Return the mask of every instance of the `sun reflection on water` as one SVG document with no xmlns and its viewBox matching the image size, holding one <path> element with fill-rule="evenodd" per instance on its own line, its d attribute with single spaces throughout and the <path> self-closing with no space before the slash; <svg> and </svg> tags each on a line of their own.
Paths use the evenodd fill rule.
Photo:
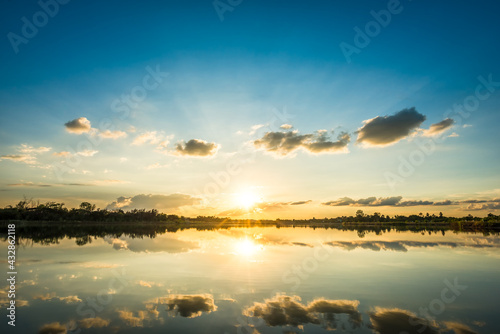
<svg viewBox="0 0 500 334">
<path fill-rule="evenodd" d="M 243 239 L 236 240 L 234 247 L 236 254 L 248 257 L 252 256 L 259 252 L 263 250 L 263 246 L 257 243 L 253 240 L 248 238 L 241 238 Z"/>
</svg>

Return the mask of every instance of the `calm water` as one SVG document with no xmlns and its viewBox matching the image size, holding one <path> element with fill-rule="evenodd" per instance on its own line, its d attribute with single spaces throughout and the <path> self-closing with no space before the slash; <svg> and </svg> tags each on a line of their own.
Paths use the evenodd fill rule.
<svg viewBox="0 0 500 334">
<path fill-rule="evenodd" d="M 4 314 L 1 326 L 3 333 L 222 333 L 326 333 L 332 331 L 354 333 L 500 333 L 500 240 L 498 236 L 484 236 L 480 234 L 390 232 L 377 235 L 372 232 L 360 236 L 357 232 L 306 228 L 234 228 L 225 230 L 205 231 L 187 230 L 162 234 L 154 238 L 107 237 L 95 239 L 84 245 L 78 245 L 74 239 L 64 238 L 57 243 L 45 245 L 24 240 L 17 252 L 18 277 L 16 298 L 18 307 L 15 330 L 8 325 Z M 8 288 L 4 282 L 0 297 L 5 315 Z M 6 242 L 2 241 L 2 249 L 7 250 Z"/>
</svg>

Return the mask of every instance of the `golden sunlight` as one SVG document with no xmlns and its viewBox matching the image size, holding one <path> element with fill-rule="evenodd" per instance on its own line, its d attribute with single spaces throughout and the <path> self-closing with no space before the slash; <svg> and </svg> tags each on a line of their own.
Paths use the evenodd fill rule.
<svg viewBox="0 0 500 334">
<path fill-rule="evenodd" d="M 262 245 L 257 244 L 252 240 L 246 238 L 244 239 L 240 239 L 236 241 L 235 248 L 237 254 L 245 256 L 251 256 L 263 249 Z"/>
<path fill-rule="evenodd" d="M 244 208 L 248 210 L 249 209 L 253 207 L 256 203 L 260 202 L 260 198 L 259 197 L 256 193 L 252 191 L 247 190 L 235 194 L 235 201 L 237 205 Z"/>
</svg>

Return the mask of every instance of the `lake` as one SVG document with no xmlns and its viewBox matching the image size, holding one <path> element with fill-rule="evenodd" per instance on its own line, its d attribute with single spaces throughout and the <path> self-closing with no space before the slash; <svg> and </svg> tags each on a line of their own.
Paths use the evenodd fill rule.
<svg viewBox="0 0 500 334">
<path fill-rule="evenodd" d="M 500 237 L 486 233 L 460 233 L 451 231 L 415 232 L 408 231 L 362 232 L 333 229 L 298 227 L 293 228 L 253 227 L 205 230 L 187 229 L 157 234 L 153 237 L 112 234 L 86 240 L 64 237 L 48 241 L 32 238 L 21 238 L 17 246 L 16 309 L 16 327 L 7 326 L 5 314 L 1 326 L 2 332 L 31 333 L 325 333 L 329 332 L 398 334 L 411 333 L 500 333 L 499 311 L 500 307 Z M 0 297 L 4 314 L 9 287 L 4 281 Z M 3 250 L 8 249 L 5 237 L 1 242 Z M 7 268 L 6 253 L 3 262 Z"/>
</svg>

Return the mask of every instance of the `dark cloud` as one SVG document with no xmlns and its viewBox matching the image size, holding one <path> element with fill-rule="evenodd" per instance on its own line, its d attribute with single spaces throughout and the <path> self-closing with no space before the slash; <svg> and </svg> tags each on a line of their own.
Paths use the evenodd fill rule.
<svg viewBox="0 0 500 334">
<path fill-rule="evenodd" d="M 111 210 L 116 210 L 121 209 L 125 210 L 136 209 L 159 209 L 157 210 L 166 209 L 174 209 L 183 206 L 200 204 L 201 199 L 184 194 L 158 195 L 150 195 L 141 194 L 131 197 L 126 197 L 122 196 L 107 206 L 106 209 Z"/>
<path fill-rule="evenodd" d="M 187 142 L 179 142 L 176 146 L 175 152 L 180 155 L 187 156 L 191 156 L 204 157 L 211 156 L 215 155 L 219 147 L 219 145 L 215 143 L 210 143 L 202 140 L 196 139 L 192 139 Z"/>
<path fill-rule="evenodd" d="M 319 154 L 322 153 L 327 153 L 346 152 L 350 139 L 350 135 L 345 132 L 341 132 L 337 137 L 337 141 L 332 141 L 326 130 L 320 130 L 313 134 L 307 134 L 301 135 L 296 131 L 268 132 L 260 139 L 254 141 L 253 143 L 255 147 L 263 149 L 279 156 L 285 156 L 292 153 L 301 148 L 311 153 Z"/>
<path fill-rule="evenodd" d="M 434 204 L 432 205 L 438 206 L 442 206 L 455 205 L 459 203 L 455 202 L 454 202 L 450 200 L 446 200 L 442 201 L 434 202 Z"/>
<path fill-rule="evenodd" d="M 355 241 L 351 242 L 345 241 L 326 242 L 325 244 L 330 246 L 337 247 L 350 251 L 358 248 L 371 250 L 373 251 L 388 250 L 402 252 L 406 252 L 408 251 L 407 247 L 427 247 L 446 246 L 455 247 L 458 245 L 455 243 L 441 243 L 433 242 L 435 243 L 427 242 L 428 243 L 422 242 L 400 241 Z"/>
<path fill-rule="evenodd" d="M 390 116 L 378 116 L 372 119 L 364 121 L 364 125 L 356 131 L 358 134 L 357 143 L 367 144 L 371 146 L 383 146 L 395 143 L 406 137 L 407 137 L 425 121 L 426 117 L 418 112 L 413 107 L 408 109 L 404 109 Z"/>
<path fill-rule="evenodd" d="M 404 207 L 405 206 L 409 206 L 410 202 L 401 202 L 402 196 L 393 196 L 395 197 L 378 198 L 374 197 L 370 197 L 362 199 L 355 200 L 349 197 L 345 197 L 335 201 L 330 201 L 321 204 L 328 206 L 397 206 L 401 203 L 405 203 Z"/>
<path fill-rule="evenodd" d="M 397 206 L 423 206 L 432 205 L 435 203 L 431 201 L 426 201 L 418 200 L 416 201 L 404 201 L 397 203 Z"/>
<path fill-rule="evenodd" d="M 431 136 L 435 136 L 440 134 L 444 132 L 453 126 L 454 122 L 455 123 L 453 119 L 449 118 L 446 119 L 440 122 L 433 124 L 429 127 L 429 129 L 423 131 L 423 135 L 428 137 Z"/>
<path fill-rule="evenodd" d="M 91 125 L 90 121 L 86 118 L 85 117 L 81 117 L 76 119 L 75 119 L 64 124 L 68 132 L 77 134 L 88 133 L 91 129 Z"/>
<path fill-rule="evenodd" d="M 290 205 L 302 205 L 307 204 L 312 202 L 312 200 L 306 200 L 308 201 L 303 201 L 291 202 Z"/>
<path fill-rule="evenodd" d="M 468 203 L 466 204 L 472 203 L 476 204 L 477 203 L 485 203 L 489 201 L 485 200 L 464 200 L 460 202 L 463 203 Z"/>
<path fill-rule="evenodd" d="M 325 245 L 329 245 L 334 247 L 338 247 L 350 251 L 358 248 L 376 251 L 386 250 L 402 252 L 407 252 L 409 247 L 416 248 L 439 247 L 449 247 L 454 248 L 461 247 L 484 248 L 495 248 L 499 245 L 484 243 L 477 243 L 443 242 L 430 242 L 408 241 L 336 241 L 326 242 Z"/>
<path fill-rule="evenodd" d="M 243 311 L 243 314 L 250 317 L 256 317 L 261 318 L 270 326 L 291 326 L 298 327 L 308 323 L 313 324 L 320 324 L 322 323 L 332 329 L 336 328 L 336 320 L 335 316 L 342 314 L 347 314 L 349 318 L 349 323 L 355 328 L 360 326 L 362 322 L 362 317 L 358 310 L 359 301 L 317 299 L 306 305 L 302 304 L 300 297 L 296 296 L 277 295 L 271 299 L 267 299 L 262 303 L 255 303 Z"/>
<path fill-rule="evenodd" d="M 408 311 L 395 308 L 393 309 L 376 308 L 374 312 L 369 313 L 370 318 L 374 332 L 378 334 L 399 334 L 403 333 L 410 334 L 439 334 L 439 329 L 433 323 L 426 319 L 417 317 L 416 315 Z"/>
<path fill-rule="evenodd" d="M 356 201 L 348 197 L 344 197 L 340 199 L 335 201 L 330 201 L 323 203 L 322 204 L 322 205 L 333 206 L 346 206 L 356 204 Z"/>
<path fill-rule="evenodd" d="M 473 211 L 488 210 L 493 211 L 500 210 L 500 199 L 480 200 L 468 200 L 456 201 L 446 200 L 434 202 L 435 201 L 421 200 L 413 200 L 403 201 L 401 196 L 394 196 L 390 197 L 369 197 L 356 200 L 348 197 L 339 198 L 338 200 L 324 202 L 322 205 L 329 206 L 355 206 L 362 207 L 364 206 L 369 207 L 384 206 L 401 207 L 424 206 L 444 206 L 464 204 L 469 204 L 462 210 L 469 211 Z"/>
<path fill-rule="evenodd" d="M 173 295 L 166 297 L 161 298 L 158 300 L 159 304 L 163 304 L 167 305 L 167 310 L 173 314 L 188 318 L 192 318 L 200 316 L 203 313 L 210 313 L 216 311 L 217 307 L 214 303 L 214 299 L 212 295 L 205 294 L 201 295 Z"/>
</svg>

